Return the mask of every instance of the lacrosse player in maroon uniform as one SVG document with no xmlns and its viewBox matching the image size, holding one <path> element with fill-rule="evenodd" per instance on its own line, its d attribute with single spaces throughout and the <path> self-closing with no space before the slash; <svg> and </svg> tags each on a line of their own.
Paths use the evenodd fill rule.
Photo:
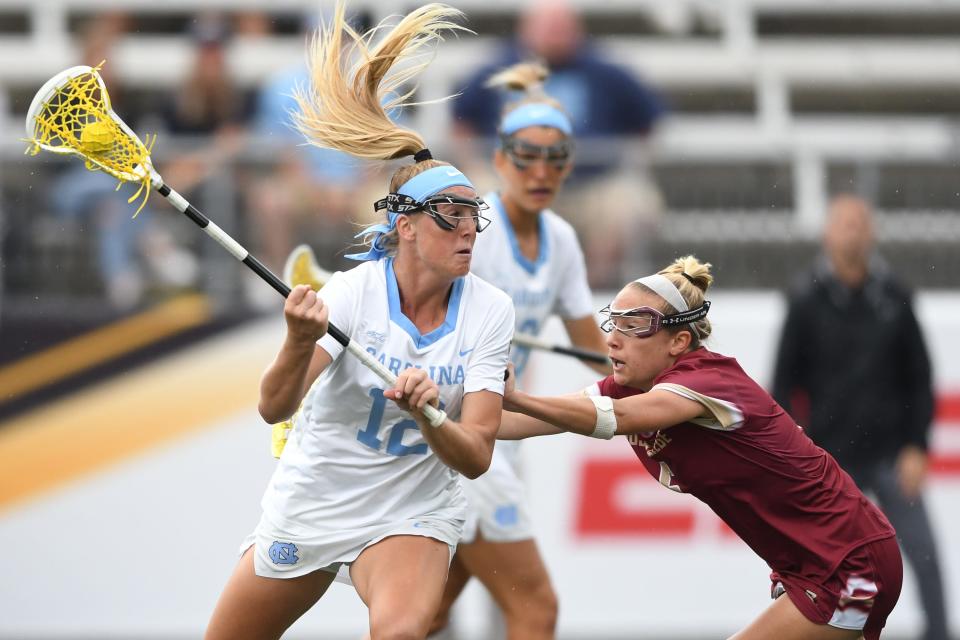
<svg viewBox="0 0 960 640">
<path fill-rule="evenodd" d="M 789 415 L 732 358 L 708 351 L 702 344 L 712 331 L 706 317 L 711 304 L 703 297 L 712 280 L 708 265 L 686 256 L 658 273 L 627 284 L 604 311 L 608 350 L 615 372 L 581 393 L 560 397 L 535 397 L 508 387 L 499 438 L 515 439 L 566 431 L 602 438 L 624 435 L 645 468 L 668 489 L 691 494 L 705 503 L 771 567 L 773 604 L 734 638 L 741 640 L 812 640 L 877 639 L 900 594 L 903 564 L 892 526 L 827 452 L 815 445 Z"/>
</svg>

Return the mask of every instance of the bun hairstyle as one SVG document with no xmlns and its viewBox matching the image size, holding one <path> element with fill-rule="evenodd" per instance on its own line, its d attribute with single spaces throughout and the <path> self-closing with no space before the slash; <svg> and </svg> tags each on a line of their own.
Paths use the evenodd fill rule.
<svg viewBox="0 0 960 640">
<path fill-rule="evenodd" d="M 518 100 L 508 104 L 504 110 L 503 117 L 520 107 L 532 103 L 548 104 L 562 111 L 562 105 L 546 93 L 544 84 L 549 76 L 549 71 L 545 65 L 539 62 L 527 62 L 516 64 L 498 72 L 489 78 L 484 85 L 489 88 L 500 89 L 523 92 L 523 97 Z"/>
<path fill-rule="evenodd" d="M 688 255 L 677 259 L 667 267 L 659 272 L 673 282 L 677 286 L 688 305 L 691 309 L 701 306 L 706 292 L 713 282 L 713 277 L 710 272 L 711 263 L 701 263 L 694 255 Z"/>
<path fill-rule="evenodd" d="M 713 277 L 710 272 L 711 263 L 701 263 L 694 255 L 689 255 L 677 259 L 658 273 L 668 279 L 677 288 L 690 310 L 699 308 L 704 304 L 706 292 L 713 282 Z M 691 334 L 691 348 L 696 348 L 700 346 L 701 342 L 710 336 L 712 329 L 709 319 L 705 317 L 692 323 L 695 329 Z M 664 300 L 660 309 L 667 314 L 673 314 L 680 311 Z M 666 328 L 671 331 L 689 330 L 689 324 Z M 649 290 L 646 286 L 640 283 L 635 282 L 631 284 L 645 290 Z"/>
<path fill-rule="evenodd" d="M 387 115 L 390 111 L 412 104 L 410 100 L 415 88 L 400 94 L 400 87 L 418 75 L 430 63 L 429 58 L 393 70 L 397 63 L 421 56 L 427 46 L 443 39 L 442 31 L 468 31 L 453 21 L 463 16 L 462 12 L 446 5 L 434 3 L 416 9 L 391 28 L 381 25 L 365 34 L 359 34 L 346 22 L 344 5 L 341 0 L 337 4 L 332 20 L 320 26 L 310 45 L 309 64 L 310 86 L 297 88 L 294 95 L 299 110 L 292 115 L 296 128 L 315 146 L 338 150 L 362 159 L 385 160 L 414 156 L 428 146 L 417 132 L 399 126 Z M 449 163 L 427 159 L 400 167 L 391 178 L 390 191 L 394 191 L 411 178 L 426 170 Z M 386 35 L 374 45 L 374 35 L 386 30 Z"/>
</svg>

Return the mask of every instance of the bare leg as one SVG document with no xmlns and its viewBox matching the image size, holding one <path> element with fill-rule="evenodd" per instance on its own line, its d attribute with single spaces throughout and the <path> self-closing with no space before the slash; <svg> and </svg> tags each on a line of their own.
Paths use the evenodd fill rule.
<svg viewBox="0 0 960 640">
<path fill-rule="evenodd" d="M 441 601 L 449 563 L 449 548 L 447 544 L 428 537 L 403 535 L 389 537 L 363 551 L 351 568 L 351 578 L 360 597 L 369 609 L 371 640 L 421 640 L 425 637 Z"/>
<path fill-rule="evenodd" d="M 824 625 L 815 624 L 803 616 L 786 594 L 775 600 L 764 612 L 747 627 L 730 638 L 730 640 L 856 640 L 862 637 L 861 632 L 840 629 Z"/>
<path fill-rule="evenodd" d="M 535 543 L 532 539 L 515 542 L 499 543 L 489 542 L 478 535 L 476 542 L 459 546 L 458 553 L 465 567 L 483 583 L 503 612 L 506 620 L 508 640 L 549 640 L 554 638 L 558 608 L 557 600 L 545 567 Z"/>
<path fill-rule="evenodd" d="M 319 570 L 303 576 L 287 579 L 267 578 L 255 575 L 253 563 L 253 554 L 249 548 L 242 557 L 219 598 L 205 634 L 206 640 L 239 639 L 263 640 L 280 638 L 287 628 L 315 604 L 333 581 L 335 574 Z"/>
<path fill-rule="evenodd" d="M 459 558 L 459 553 L 452 559 L 445 588 L 439 609 L 430 627 L 428 635 L 436 633 L 446 628 L 449 624 L 450 611 L 470 579 L 471 575 Z"/>
</svg>

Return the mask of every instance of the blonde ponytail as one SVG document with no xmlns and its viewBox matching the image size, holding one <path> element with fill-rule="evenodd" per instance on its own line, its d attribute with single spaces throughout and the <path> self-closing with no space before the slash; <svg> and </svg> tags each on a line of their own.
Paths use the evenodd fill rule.
<svg viewBox="0 0 960 640">
<path fill-rule="evenodd" d="M 382 160 L 411 156 L 426 147 L 424 140 L 414 131 L 397 126 L 388 115 L 391 110 L 409 105 L 413 89 L 400 95 L 399 88 L 420 73 L 430 63 L 428 58 L 397 71 L 392 71 L 398 62 L 408 60 L 422 53 L 423 48 L 441 39 L 443 30 L 466 30 L 452 21 L 462 16 L 462 12 L 442 4 L 428 4 L 413 11 L 392 28 L 375 47 L 372 42 L 375 34 L 386 27 L 382 25 L 362 36 L 346 23 L 344 2 L 338 2 L 331 22 L 320 27 L 312 41 L 309 61 L 310 87 L 298 87 L 294 95 L 299 111 L 294 114 L 294 124 L 312 145 L 346 152 L 358 158 Z M 416 164 L 419 170 L 425 170 L 441 163 L 427 161 Z"/>
</svg>

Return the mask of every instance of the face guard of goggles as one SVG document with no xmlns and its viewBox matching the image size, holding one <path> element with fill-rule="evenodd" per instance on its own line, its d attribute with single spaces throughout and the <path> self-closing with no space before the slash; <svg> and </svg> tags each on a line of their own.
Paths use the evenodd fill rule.
<svg viewBox="0 0 960 640">
<path fill-rule="evenodd" d="M 472 199 L 453 195 L 439 194 L 428 197 L 424 202 L 419 202 L 406 195 L 395 193 L 391 193 L 374 204 L 375 211 L 387 210 L 394 213 L 407 215 L 422 212 L 430 216 L 441 229 L 452 231 L 458 228 L 461 220 L 470 220 L 474 222 L 478 233 L 483 231 L 492 220 L 482 214 L 490 208 L 481 198 Z"/>
<path fill-rule="evenodd" d="M 561 171 L 570 163 L 573 152 L 573 142 L 569 140 L 564 140 L 553 145 L 545 146 L 535 145 L 519 139 L 513 136 L 500 134 L 501 148 L 517 169 L 523 171 L 529 168 L 537 161 L 541 159 L 550 167 Z"/>
<path fill-rule="evenodd" d="M 644 306 L 622 311 L 615 311 L 608 305 L 599 312 L 608 317 L 600 324 L 600 328 L 607 333 L 616 330 L 626 335 L 641 338 L 648 338 L 664 327 L 676 326 L 690 324 L 693 330 L 693 323 L 707 316 L 711 301 L 704 301 L 703 305 L 697 308 L 683 312 L 667 315 L 656 309 Z"/>
</svg>

